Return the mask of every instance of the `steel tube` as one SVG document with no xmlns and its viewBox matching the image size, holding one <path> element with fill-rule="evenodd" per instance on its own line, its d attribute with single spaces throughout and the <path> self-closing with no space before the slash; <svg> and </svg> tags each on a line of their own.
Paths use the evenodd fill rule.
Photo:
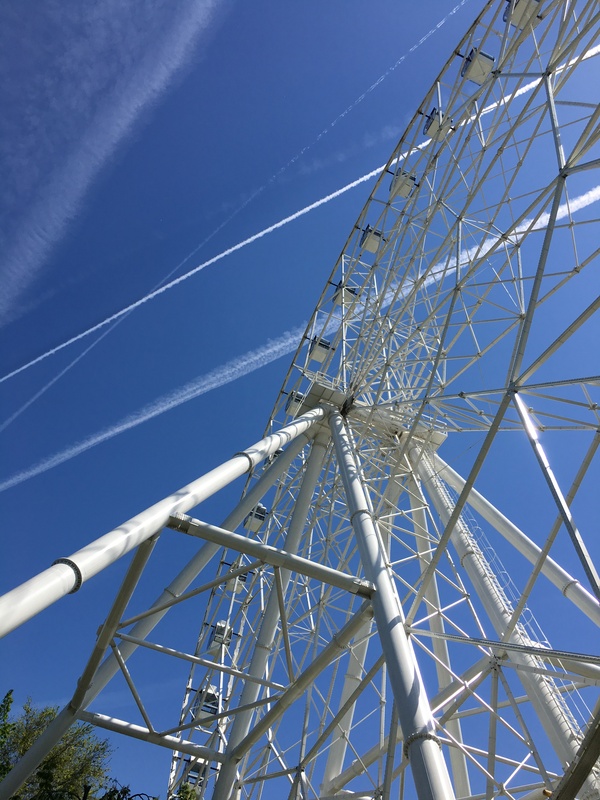
<svg viewBox="0 0 600 800">
<path fill-rule="evenodd" d="M 515 403 L 524 428 L 542 472 L 559 511 L 563 519 L 563 523 L 570 537 L 596 597 L 600 603 L 600 576 L 586 548 L 580 533 L 575 525 L 569 506 L 566 502 L 539 438 L 536 428 L 522 399 L 517 392 L 514 396 Z"/>
<path fill-rule="evenodd" d="M 12 796 L 35 769 L 66 731 L 78 719 L 73 710 L 87 707 L 120 668 L 111 652 L 93 676 L 101 655 L 110 640 L 108 626 L 113 629 L 127 600 L 138 577 L 137 565 L 140 560 L 142 567 L 149 552 L 143 555 L 138 551 L 102 632 L 72 701 L 42 735 L 30 750 L 12 770 L 0 786 L 0 798 Z M 224 525 L 236 527 L 274 481 L 309 440 L 305 434 L 301 434 L 296 439 L 267 471 L 224 521 Z M 158 606 L 184 591 L 218 550 L 220 546 L 208 541 L 155 602 Z M 169 610 L 165 609 L 137 623 L 131 631 L 139 638 L 147 636 Z M 125 662 L 138 647 L 136 642 L 124 642 L 121 654 Z M 72 573 L 71 567 L 65 566 L 66 570 Z"/>
<path fill-rule="evenodd" d="M 96 713 L 82 712 L 79 717 L 82 721 L 90 723 L 98 727 L 125 735 L 173 750 L 185 753 L 208 762 L 215 761 L 219 762 L 223 760 L 223 754 L 213 749 L 184 740 L 178 738 L 174 736 L 151 731 L 146 728 L 121 720 Z"/>
<path fill-rule="evenodd" d="M 22 784 L 39 765 L 67 730 L 76 720 L 76 714 L 79 709 L 99 664 L 109 646 L 121 616 L 138 582 L 144 567 L 156 543 L 156 539 L 149 539 L 139 547 L 131 563 L 106 621 L 100 629 L 94 649 L 80 678 L 72 699 L 49 727 L 39 736 L 34 745 L 6 776 L 0 785 L 0 797 L 10 797 L 18 791 Z"/>
<path fill-rule="evenodd" d="M 135 639 L 145 639 L 170 609 L 165 604 L 184 593 L 190 585 L 206 566 L 219 549 L 219 545 L 206 541 L 197 553 L 163 591 L 152 606 L 159 609 L 135 624 L 130 633 Z M 306 434 L 302 434 L 293 442 L 286 449 L 265 472 L 222 523 L 222 528 L 233 529 L 237 527 L 270 487 L 290 464 L 293 459 L 310 440 Z M 118 671 L 118 664 L 111 652 L 100 666 L 94 680 L 93 687 L 88 692 L 84 706 L 90 703 Z M 136 651 L 138 644 L 126 641 L 121 648 L 121 655 L 125 661 Z"/>
<path fill-rule="evenodd" d="M 234 480 L 250 470 L 266 457 L 290 442 L 308 429 L 325 414 L 322 408 L 317 408 L 308 412 L 277 432 L 266 437 L 168 497 L 162 500 L 70 556 L 0 597 L 0 637 L 13 630 L 62 597 L 78 589 L 80 585 L 165 527 L 171 514 L 188 511 Z"/>
<path fill-rule="evenodd" d="M 461 518 L 459 516 L 451 538 L 460 560 L 497 634 L 501 639 L 510 620 L 511 614 L 505 603 L 503 593 L 492 570 L 483 555 L 476 541 Z M 559 758 L 564 765 L 571 761 L 575 753 L 580 735 L 554 686 L 544 677 L 531 672 L 520 671 L 518 675 Z M 420 475 L 443 523 L 447 521 L 453 512 L 453 501 L 439 478 L 427 453 L 423 451 L 415 454 Z M 530 654 L 506 650 L 514 663 L 537 668 L 536 657 Z M 517 625 L 509 640 L 518 644 L 529 644 L 521 630 Z"/>
<path fill-rule="evenodd" d="M 232 753 L 233 760 L 239 760 L 248 750 L 273 724 L 305 691 L 312 682 L 348 645 L 362 627 L 365 616 L 370 616 L 372 612 L 371 603 L 365 602 L 357 612 L 340 630 L 323 649 L 305 671 L 290 686 L 253 728 L 248 734 L 234 749 Z M 215 794 L 212 800 L 217 800 Z"/>
<path fill-rule="evenodd" d="M 314 439 L 286 537 L 285 544 L 285 552 L 291 556 L 297 553 L 306 524 L 315 487 L 322 468 L 327 449 L 328 439 L 320 435 Z M 268 598 L 248 671 L 249 676 L 264 677 L 280 615 L 280 607 L 276 591 L 272 589 Z M 251 710 L 237 714 L 230 733 L 226 753 L 229 759 L 233 750 L 247 735 L 255 712 Z M 234 776 L 234 769 L 222 771 L 215 788 L 214 800 L 220 797 L 227 797 L 231 790 L 231 783 Z M 244 686 L 240 700 L 240 705 L 252 704 L 257 699 L 260 687 L 257 683 L 248 682 Z M 288 558 L 286 567 L 280 571 L 281 591 L 284 595 L 291 576 L 290 562 Z"/>
<path fill-rule="evenodd" d="M 540 555 L 541 549 L 482 495 L 472 487 L 466 502 L 485 519 L 531 563 L 535 565 Z M 600 627 L 600 605 L 594 596 L 554 560 L 548 556 L 545 560 L 541 571 L 553 584 L 591 620 Z M 432 454 L 436 473 L 455 490 L 460 493 L 466 484 L 465 480 L 437 454 Z"/>
<path fill-rule="evenodd" d="M 225 530 L 201 521 L 190 518 L 177 520 L 180 526 L 178 529 L 195 536 L 206 539 L 226 548 L 246 554 L 271 565 L 302 574 L 319 581 L 367 598 L 371 596 L 372 588 L 369 582 L 324 565 L 312 561 L 289 552 Z"/>
<path fill-rule="evenodd" d="M 425 499 L 416 476 L 411 470 L 406 477 L 406 487 L 409 494 L 413 524 L 415 531 L 415 540 L 422 574 L 431 558 L 431 550 L 428 538 L 428 524 Z M 459 748 L 451 748 L 449 754 L 454 786 L 459 797 L 470 797 L 471 790 L 465 755 Z M 434 574 L 425 592 L 425 598 L 430 616 L 428 622 L 429 629 L 435 633 L 444 633 L 445 629 L 441 608 L 437 579 Z M 433 638 L 433 650 L 438 660 L 435 664 L 439 690 L 443 689 L 451 683 L 452 675 L 447 642 L 442 638 Z M 447 722 L 447 731 L 459 744 L 463 743 L 460 721 L 453 719 Z"/>
<path fill-rule="evenodd" d="M 387 558 L 367 500 L 342 417 L 337 411 L 330 414 L 330 424 L 351 520 L 366 577 L 375 588 L 372 600 L 375 619 L 382 648 L 385 655 L 391 684 L 399 714 L 404 741 L 404 747 L 409 759 L 419 800 L 448 800 L 454 796 L 447 769 L 438 741 L 434 734 L 435 727 L 424 686 L 412 647 L 404 628 L 404 614 L 388 566 Z"/>
</svg>

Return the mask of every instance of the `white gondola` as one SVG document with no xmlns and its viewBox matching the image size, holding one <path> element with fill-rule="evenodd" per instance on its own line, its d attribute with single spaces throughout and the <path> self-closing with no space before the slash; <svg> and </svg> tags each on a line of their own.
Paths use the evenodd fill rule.
<svg viewBox="0 0 600 800">
<path fill-rule="evenodd" d="M 357 294 L 357 289 L 354 287 L 344 286 L 341 281 L 337 286 L 333 298 L 334 304 L 337 305 L 349 306 L 354 300 Z"/>
<path fill-rule="evenodd" d="M 413 189 L 416 185 L 416 178 L 415 176 L 403 171 L 399 171 L 393 178 L 390 185 L 390 199 L 393 200 L 399 197 L 405 199 L 409 197 Z"/>
<path fill-rule="evenodd" d="M 240 594 L 243 590 L 248 578 L 248 573 L 243 573 L 234 578 L 230 578 L 226 583 L 226 590 L 232 592 L 236 594 Z M 239 568 L 240 564 L 238 562 L 232 566 L 232 570 Z"/>
<path fill-rule="evenodd" d="M 211 684 L 199 692 L 195 701 L 191 709 L 191 712 L 195 722 L 202 724 L 210 717 L 218 713 L 219 709 L 220 696 L 217 687 Z"/>
<path fill-rule="evenodd" d="M 533 28 L 541 20 L 538 16 L 539 4 L 540 0 L 516 0 L 511 14 L 510 0 L 508 0 L 508 5 L 504 12 L 503 19 L 505 23 L 508 19 L 510 14 L 510 24 L 521 30 L 525 28 L 530 24 Z"/>
<path fill-rule="evenodd" d="M 474 82 L 479 85 L 483 84 L 493 69 L 494 61 L 493 57 L 481 51 L 476 48 L 472 48 L 469 54 L 464 60 L 461 71 L 461 76 Z"/>
<path fill-rule="evenodd" d="M 425 123 L 423 129 L 423 134 L 432 138 L 439 134 L 445 134 L 449 129 L 451 123 L 446 120 L 442 111 L 435 107 L 433 107 L 431 113 L 425 117 Z"/>
<path fill-rule="evenodd" d="M 315 336 L 311 341 L 309 348 L 309 353 L 310 359 L 318 362 L 319 363 L 323 363 L 327 357 L 332 348 L 330 341 Z"/>
<path fill-rule="evenodd" d="M 286 404 L 286 412 L 292 415 L 296 415 L 299 411 L 305 399 L 305 395 L 301 392 L 295 391 L 290 391 Z"/>
<path fill-rule="evenodd" d="M 369 225 L 367 225 L 362 234 L 360 242 L 360 246 L 365 250 L 372 253 L 376 253 L 381 243 L 385 241 L 382 232 L 373 228 Z"/>
<path fill-rule="evenodd" d="M 263 505 L 259 503 L 249 512 L 244 521 L 244 527 L 252 532 L 258 532 L 258 531 L 264 522 L 267 516 L 267 508 Z"/>
<path fill-rule="evenodd" d="M 220 620 L 215 624 L 207 651 L 207 654 L 213 658 L 219 657 L 222 648 L 227 648 L 231 642 L 232 634 L 232 630 L 225 620 Z"/>
</svg>

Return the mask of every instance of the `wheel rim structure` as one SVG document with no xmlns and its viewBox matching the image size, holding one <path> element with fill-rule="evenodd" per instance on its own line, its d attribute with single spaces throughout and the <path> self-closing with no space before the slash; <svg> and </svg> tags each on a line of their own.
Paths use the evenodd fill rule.
<svg viewBox="0 0 600 800">
<path fill-rule="evenodd" d="M 208 797 L 370 797 L 409 796 L 546 796 L 557 788 L 564 769 L 576 760 L 597 699 L 598 660 L 538 653 L 553 650 L 530 612 L 546 574 L 565 595 L 562 615 L 598 623 L 598 577 L 568 510 L 576 491 L 590 490 L 589 468 L 598 442 L 598 375 L 575 372 L 561 349 L 566 342 L 590 345 L 597 299 L 563 315 L 559 304 L 597 264 L 597 242 L 588 234 L 597 220 L 598 106 L 585 92 L 598 46 L 599 9 L 596 3 L 519 3 L 489 3 L 450 58 L 401 139 L 345 245 L 293 361 L 270 423 L 274 429 L 318 404 L 333 409 L 367 506 L 351 508 L 337 450 L 324 423 L 310 448 L 298 456 L 263 500 L 268 511 L 258 534 L 264 541 L 358 577 L 368 574 L 355 523 L 362 513 L 371 523 L 397 607 L 402 610 L 414 685 L 420 682 L 432 710 L 429 721 L 398 724 L 411 693 L 394 703 L 394 650 L 382 643 L 381 618 L 360 617 L 361 599 L 301 576 L 254 568 L 237 594 L 229 580 L 213 593 L 196 653 L 209 649 L 220 618 L 233 635 L 215 657 L 287 688 L 279 691 L 230 679 L 216 684 L 217 671 L 192 670 L 181 721 L 191 722 L 203 687 L 213 686 L 216 720 L 207 722 L 207 743 L 225 753 L 219 768 L 174 759 L 170 789 L 187 780 Z M 518 590 L 495 550 L 499 532 L 522 554 L 531 544 L 481 496 L 469 491 L 477 477 L 507 470 L 506 455 L 496 452 L 501 437 L 529 442 L 529 467 L 543 485 L 546 518 Z M 443 752 L 453 788 L 409 773 L 416 741 Z M 578 454 L 565 489 L 560 489 L 543 449 L 575 436 Z M 546 555 L 555 536 L 571 536 L 578 550 L 580 584 Z M 444 452 L 453 440 L 470 439 L 473 452 L 463 479 L 445 463 Z M 353 636 L 336 655 L 327 652 L 335 635 L 354 620 Z M 592 771 L 579 791 L 582 797 L 598 797 L 598 774 Z M 242 566 L 250 559 L 225 557 L 223 569 Z M 253 709 L 228 715 L 239 704 Z M 295 697 L 289 708 L 279 697 Z"/>
<path fill-rule="evenodd" d="M 596 354 L 599 262 L 597 202 L 600 198 L 600 111 L 597 76 L 600 51 L 600 9 L 596 0 L 490 1 L 445 65 L 399 142 L 348 238 L 299 345 L 268 425 L 268 434 L 309 415 L 308 430 L 252 472 L 241 503 L 218 529 L 183 514 L 171 515 L 169 526 L 208 540 L 177 593 L 204 590 L 203 620 L 194 651 L 174 653 L 192 663 L 180 717 L 168 731 L 154 726 L 124 664 L 155 624 L 140 631 L 138 619 L 123 620 L 119 601 L 100 640 L 113 645 L 112 670 L 124 672 L 147 727 L 134 735 L 174 748 L 168 796 L 190 783 L 198 797 L 229 798 L 487 798 L 600 797 L 598 754 L 600 656 L 595 654 L 600 613 L 598 576 L 586 544 L 597 516 L 593 476 L 599 436 L 599 374 L 589 357 Z M 132 734 L 132 728 L 84 710 L 103 683 L 91 695 L 83 681 L 67 715 Z M 549 641 L 532 612 L 552 627 Z M 510 519 L 513 512 L 524 521 L 525 532 Z M 89 680 L 101 660 L 92 656 Z"/>
</svg>

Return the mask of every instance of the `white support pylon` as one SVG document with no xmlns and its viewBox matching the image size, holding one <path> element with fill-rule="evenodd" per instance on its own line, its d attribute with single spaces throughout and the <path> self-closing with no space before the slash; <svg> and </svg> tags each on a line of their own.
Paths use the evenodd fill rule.
<svg viewBox="0 0 600 800">
<path fill-rule="evenodd" d="M 357 540 L 366 577 L 374 585 L 373 609 L 395 699 L 404 740 L 404 752 L 410 763 L 419 800 L 451 800 L 454 796 L 420 672 L 414 653 L 403 626 L 404 617 L 398 595 L 388 567 L 389 557 L 383 550 L 381 537 L 376 527 L 362 484 L 359 467 L 354 460 L 351 442 L 345 430 L 344 422 L 339 412 L 333 411 L 329 417 L 339 466 L 347 500 L 349 516 Z"/>
</svg>

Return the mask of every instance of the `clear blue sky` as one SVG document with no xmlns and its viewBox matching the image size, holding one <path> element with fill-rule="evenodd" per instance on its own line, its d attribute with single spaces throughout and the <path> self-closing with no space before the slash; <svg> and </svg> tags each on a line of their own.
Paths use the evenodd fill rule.
<svg viewBox="0 0 600 800">
<path fill-rule="evenodd" d="M 0 166 L 4 176 L 0 194 L 2 348 L 1 377 L 147 294 L 179 266 L 178 275 L 383 164 L 431 82 L 482 5 L 481 0 L 469 0 L 411 55 L 408 50 L 448 15 L 455 1 L 330 0 L 326 3 L 221 1 L 116 3 L 66 1 L 7 7 L 0 12 L 0 69 L 5 77 L 0 92 Z M 370 188 L 366 183 L 222 260 L 133 312 L 0 433 L 0 483 L 116 424 L 156 400 L 285 334 L 307 319 Z M 0 492 L 0 517 L 3 521 L 2 588 L 10 588 L 87 543 L 261 437 L 290 358 L 283 358 L 214 390 Z M 1 692 L 14 687 L 16 703 L 62 704 L 70 697 L 123 572 L 119 563 L 3 641 Z M 94 341 L 93 335 L 0 384 L 1 425 L 25 405 Z M 164 795 L 170 754 L 115 737 L 114 775 L 134 790 Z M 218 523 L 240 486 L 207 504 L 206 518 Z M 176 675 L 165 689 L 165 702 L 181 702 L 183 678 Z M 408 57 L 358 104 L 354 102 L 404 55 Z M 210 240 L 182 265 L 183 260 L 209 236 Z M 164 548 L 164 562 L 181 559 Z M 152 686 L 153 675 L 139 675 L 140 682 Z"/>
</svg>

